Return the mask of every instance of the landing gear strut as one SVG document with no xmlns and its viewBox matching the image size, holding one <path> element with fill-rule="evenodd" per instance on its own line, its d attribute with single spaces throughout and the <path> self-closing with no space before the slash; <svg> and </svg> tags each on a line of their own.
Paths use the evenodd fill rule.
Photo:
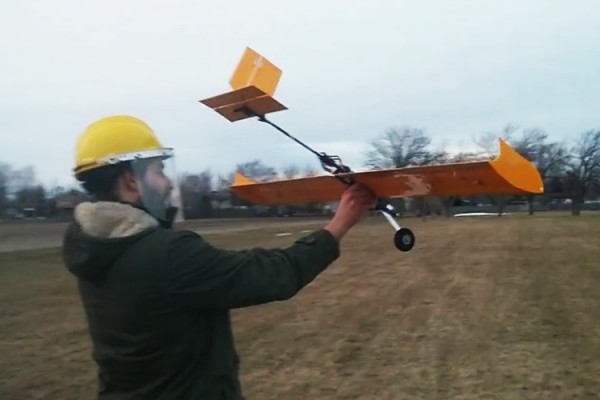
<svg viewBox="0 0 600 400">
<path fill-rule="evenodd" d="M 239 112 L 243 112 L 252 117 L 258 117 L 259 121 L 266 123 L 270 125 L 311 152 L 316 155 L 320 162 L 323 169 L 337 177 L 340 181 L 349 186 L 356 183 L 352 177 L 347 175 L 339 175 L 344 174 L 352 173 L 351 169 L 342 163 L 340 157 L 317 152 L 272 122 L 266 119 L 264 115 L 259 115 L 255 113 L 248 107 L 244 106 L 234 111 Z M 415 237 L 413 233 L 410 229 L 399 226 L 395 218 L 397 214 L 394 208 L 390 203 L 388 199 L 382 198 L 378 198 L 374 210 L 382 213 L 395 231 L 393 239 L 394 245 L 399 251 L 406 252 L 410 251 L 414 247 L 415 241 Z"/>
<path fill-rule="evenodd" d="M 397 216 L 392 205 L 386 200 L 382 199 L 378 199 L 375 209 L 384 215 L 384 216 L 395 231 L 393 240 L 395 246 L 399 251 L 406 252 L 410 251 L 414 247 L 415 241 L 415 237 L 413 233 L 410 229 L 404 227 L 400 227 L 394 217 Z"/>
</svg>

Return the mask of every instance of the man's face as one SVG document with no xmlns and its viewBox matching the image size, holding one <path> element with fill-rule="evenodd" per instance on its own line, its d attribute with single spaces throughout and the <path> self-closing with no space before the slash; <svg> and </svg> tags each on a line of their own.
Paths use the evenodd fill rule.
<svg viewBox="0 0 600 400">
<path fill-rule="evenodd" d="M 143 177 L 143 182 L 140 189 L 142 200 L 145 204 L 151 208 L 155 208 L 162 209 L 171 206 L 170 201 L 173 184 L 171 180 L 165 172 L 164 162 L 161 160 L 153 160 L 148 164 Z"/>
</svg>

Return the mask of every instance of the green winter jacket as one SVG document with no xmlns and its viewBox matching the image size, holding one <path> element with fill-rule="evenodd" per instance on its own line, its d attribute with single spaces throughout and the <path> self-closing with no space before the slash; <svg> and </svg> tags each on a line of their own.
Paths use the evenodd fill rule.
<svg viewBox="0 0 600 400">
<path fill-rule="evenodd" d="M 231 309 L 290 299 L 339 257 L 339 246 L 334 237 L 325 229 L 317 230 L 283 249 L 254 249 L 242 251 L 233 251 L 216 248 L 194 232 L 164 228 L 144 211 L 126 204 L 99 202 L 79 204 L 64 237 L 63 254 L 66 267 L 76 278 L 93 345 L 93 358 L 98 366 L 98 399 L 109 400 L 140 399 L 176 399 L 181 400 L 244 399 L 239 381 L 239 359 L 236 352 L 230 321 Z"/>
</svg>

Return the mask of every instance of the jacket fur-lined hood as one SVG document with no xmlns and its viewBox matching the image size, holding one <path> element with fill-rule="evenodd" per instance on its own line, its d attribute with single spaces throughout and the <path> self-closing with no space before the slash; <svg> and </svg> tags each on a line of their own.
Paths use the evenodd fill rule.
<svg viewBox="0 0 600 400">
<path fill-rule="evenodd" d="M 150 228 L 153 228 L 159 225 L 157 220 L 143 210 L 134 207 L 126 204 L 111 202 L 99 202 L 95 203 L 85 202 L 78 205 L 75 210 L 74 215 L 75 220 L 81 227 L 83 233 L 90 236 L 98 238 L 119 238 L 134 235 Z"/>
<path fill-rule="evenodd" d="M 69 226 L 64 237 L 63 248 L 63 258 L 68 269 L 76 276 L 84 279 L 93 280 L 99 277 L 135 242 L 148 233 L 158 228 L 160 224 L 157 220 L 143 210 L 127 204 L 111 202 L 85 202 L 80 204 L 75 208 L 73 221 Z"/>
</svg>

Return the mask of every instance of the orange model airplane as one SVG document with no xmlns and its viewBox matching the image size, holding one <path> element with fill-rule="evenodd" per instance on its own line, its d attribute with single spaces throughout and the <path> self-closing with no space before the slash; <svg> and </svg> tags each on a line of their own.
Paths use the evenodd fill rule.
<svg viewBox="0 0 600 400">
<path fill-rule="evenodd" d="M 378 196 L 376 210 L 380 211 L 395 229 L 394 244 L 401 251 L 410 251 L 415 243 L 415 237 L 410 229 L 399 226 L 394 218 L 398 215 L 386 198 L 417 196 L 462 196 L 516 194 L 541 194 L 544 190 L 542 179 L 536 167 L 500 138 L 500 153 L 495 160 L 388 169 L 359 172 L 352 172 L 338 157 L 317 152 L 265 118 L 266 114 L 286 110 L 285 106 L 273 98 L 274 93 L 281 76 L 281 70 L 252 49 L 247 47 L 230 81 L 233 91 L 200 101 L 232 122 L 253 117 L 272 126 L 316 155 L 322 166 L 330 175 L 264 182 L 256 182 L 237 172 L 231 189 L 238 196 L 256 204 L 275 205 L 337 201 L 347 186 L 356 183 L 364 184 Z"/>
</svg>

